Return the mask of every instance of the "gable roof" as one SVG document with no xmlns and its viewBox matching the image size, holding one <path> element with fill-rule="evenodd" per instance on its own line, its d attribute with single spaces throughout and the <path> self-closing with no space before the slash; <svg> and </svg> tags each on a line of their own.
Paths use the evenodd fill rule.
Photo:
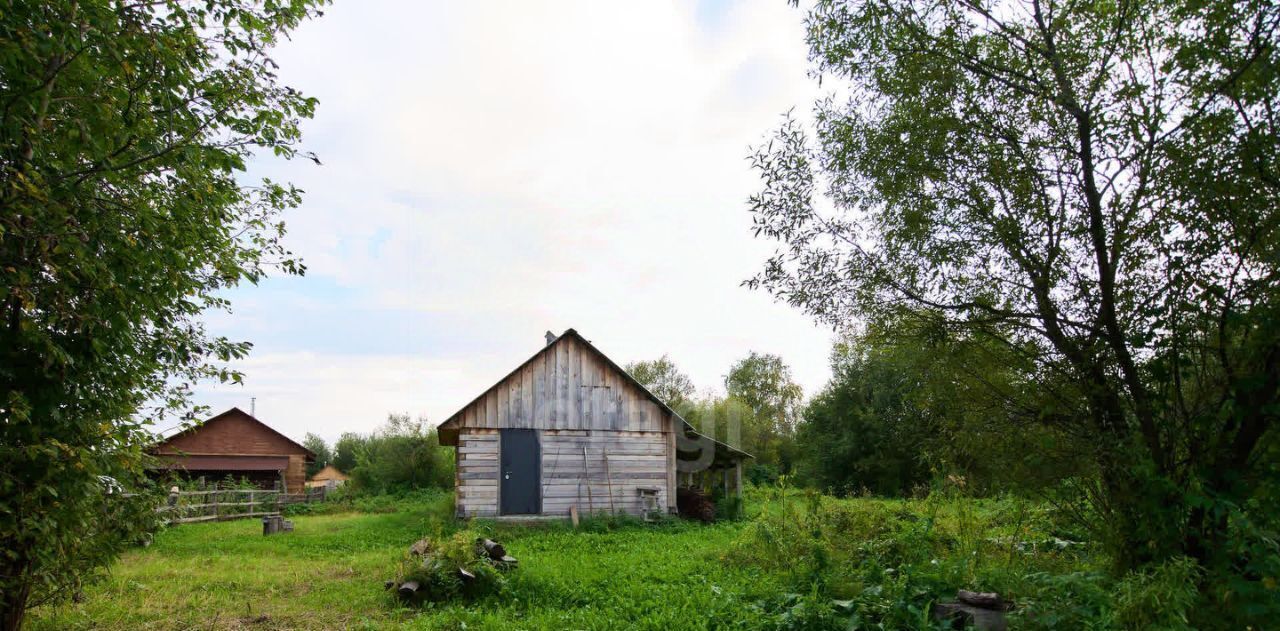
<svg viewBox="0 0 1280 631">
<path fill-rule="evenodd" d="M 440 443 L 447 446 L 457 446 L 459 420 L 465 411 L 516 374 L 523 368 L 566 339 L 572 338 L 602 360 L 616 373 L 622 375 L 627 382 L 634 386 L 648 399 L 657 405 L 660 409 L 682 423 L 686 435 L 702 437 L 713 442 L 718 450 L 737 457 L 754 458 L 750 454 L 699 433 L 678 413 L 665 402 L 650 391 L 647 387 L 592 344 L 573 328 L 569 328 L 539 350 L 465 405 L 443 422 L 437 426 Z"/>
<path fill-rule="evenodd" d="M 272 428 L 264 422 L 236 407 L 233 407 L 200 423 L 186 428 L 159 441 L 151 449 L 156 450 L 180 437 L 194 433 L 214 422 L 233 415 L 243 416 L 269 432 L 302 450 L 310 460 L 314 461 L 316 454 L 301 444 Z"/>
<path fill-rule="evenodd" d="M 323 480 L 350 480 L 349 476 L 338 469 L 333 464 L 328 464 L 309 478 L 310 481 Z"/>
</svg>

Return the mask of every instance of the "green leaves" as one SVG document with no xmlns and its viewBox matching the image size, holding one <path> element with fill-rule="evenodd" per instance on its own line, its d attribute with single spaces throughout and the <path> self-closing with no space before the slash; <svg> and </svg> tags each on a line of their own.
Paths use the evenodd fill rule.
<svg viewBox="0 0 1280 631">
<path fill-rule="evenodd" d="M 208 336 L 198 318 L 206 308 L 226 307 L 221 291 L 277 269 L 299 274 L 304 268 L 281 244 L 280 212 L 300 202 L 296 190 L 266 183 L 268 193 L 237 181 L 250 153 L 265 147 L 291 158 L 300 139 L 299 120 L 314 113 L 315 101 L 278 84 L 266 54 L 275 35 L 315 13 L 318 2 L 261 3 L 235 0 L 205 2 L 121 3 L 76 1 L 0 4 L 0 138 L 0 349 L 0 390 L 8 404 L 0 414 L 0 475 L 19 504 L 0 518 L 0 545 L 15 561 L 0 568 L 0 593 L 18 595 L 34 576 L 43 577 L 32 596 L 38 603 L 63 583 L 115 556 L 135 529 L 148 526 L 116 497 L 106 499 L 98 476 L 109 476 L 133 493 L 145 490 L 144 451 L 152 437 L 138 421 L 190 416 L 190 384 L 206 377 L 238 382 L 240 375 L 218 364 L 243 356 L 249 346 Z M 20 619 L 22 599 L 0 599 L 0 618 Z M 38 448 L 54 444 L 64 446 L 57 455 Z"/>
<path fill-rule="evenodd" d="M 902 312 L 932 313 L 959 338 L 986 339 L 1007 349 L 1014 373 L 988 387 L 999 408 L 990 418 L 1019 420 L 1038 461 L 1087 463 L 1098 485 L 1089 498 L 1123 565 L 1134 566 L 1187 554 L 1202 562 L 1228 559 L 1221 520 L 1203 518 L 1182 500 L 1199 486 L 1243 506 L 1275 482 L 1280 401 L 1280 88 L 1280 11 L 1269 2 L 1112 2 L 1067 4 L 1016 0 L 958 4 L 931 0 L 819 1 L 806 16 L 807 38 L 816 73 L 837 87 L 814 106 L 810 125 L 790 116 L 751 160 L 761 176 L 761 192 L 750 199 L 755 234 L 780 242 L 777 252 L 749 283 L 837 328 L 892 321 Z M 993 374 L 986 358 L 956 356 L 952 368 L 972 377 Z M 1167 518 L 1151 519 L 1151 507 L 1169 511 Z M 1002 425 L 977 423 L 971 430 L 992 430 Z"/>
</svg>

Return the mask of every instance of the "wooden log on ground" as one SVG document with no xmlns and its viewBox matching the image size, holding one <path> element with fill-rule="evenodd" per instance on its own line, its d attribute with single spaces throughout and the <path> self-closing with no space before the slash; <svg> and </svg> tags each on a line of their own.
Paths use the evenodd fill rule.
<svg viewBox="0 0 1280 631">
<path fill-rule="evenodd" d="M 398 592 L 401 597 L 408 598 L 413 597 L 418 591 L 420 587 L 419 583 L 416 581 L 408 581 L 399 585 Z"/>
<path fill-rule="evenodd" d="M 957 600 L 966 604 L 986 609 L 997 610 L 1006 610 L 1006 603 L 998 593 L 992 592 L 977 592 L 961 589 L 957 591 Z"/>
<path fill-rule="evenodd" d="M 1007 623 L 1004 611 L 999 611 L 982 608 L 959 602 L 952 603 L 938 603 L 933 606 L 932 615 L 935 620 L 948 622 L 952 629 L 963 629 L 971 627 L 980 631 L 1007 631 Z"/>
<path fill-rule="evenodd" d="M 427 556 L 430 552 L 432 548 L 432 544 L 430 540 L 424 537 L 410 546 L 409 550 L 410 554 L 417 556 Z"/>
<path fill-rule="evenodd" d="M 488 558 L 495 560 L 499 560 L 506 556 L 505 548 L 500 544 L 492 540 L 485 538 L 480 542 Z"/>
</svg>

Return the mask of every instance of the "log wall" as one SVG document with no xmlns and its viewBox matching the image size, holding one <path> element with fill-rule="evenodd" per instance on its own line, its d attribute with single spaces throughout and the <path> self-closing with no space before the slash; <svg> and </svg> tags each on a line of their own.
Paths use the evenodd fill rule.
<svg viewBox="0 0 1280 631">
<path fill-rule="evenodd" d="M 539 430 L 538 434 L 541 454 L 541 514 L 547 516 L 569 516 L 570 506 L 577 506 L 580 514 L 605 513 L 641 515 L 644 507 L 638 488 L 657 488 L 659 510 L 674 507 L 674 498 L 668 490 L 669 475 L 674 469 L 674 454 L 669 448 L 668 434 L 661 432 L 629 432 L 594 430 Z M 494 517 L 499 515 L 500 436 L 497 429 L 462 429 L 457 449 L 456 506 L 458 515 L 464 517 Z"/>
</svg>

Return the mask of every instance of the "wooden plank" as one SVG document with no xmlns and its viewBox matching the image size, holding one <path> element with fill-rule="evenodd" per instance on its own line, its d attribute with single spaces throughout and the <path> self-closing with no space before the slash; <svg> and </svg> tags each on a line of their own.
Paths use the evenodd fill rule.
<svg viewBox="0 0 1280 631">
<path fill-rule="evenodd" d="M 520 416 L 521 422 L 520 427 L 527 428 L 536 428 L 533 417 L 533 386 L 534 380 L 533 376 L 534 368 L 533 364 L 525 366 L 520 372 L 520 383 L 521 399 Z"/>
<path fill-rule="evenodd" d="M 666 435 L 668 440 L 666 446 L 666 461 L 665 465 L 667 470 L 666 498 L 669 500 L 665 507 L 670 511 L 676 508 L 675 499 L 678 491 L 677 480 L 677 469 L 675 439 L 676 435 L 674 431 L 669 431 Z M 673 429 L 675 421 L 673 417 L 669 419 Z"/>
</svg>

